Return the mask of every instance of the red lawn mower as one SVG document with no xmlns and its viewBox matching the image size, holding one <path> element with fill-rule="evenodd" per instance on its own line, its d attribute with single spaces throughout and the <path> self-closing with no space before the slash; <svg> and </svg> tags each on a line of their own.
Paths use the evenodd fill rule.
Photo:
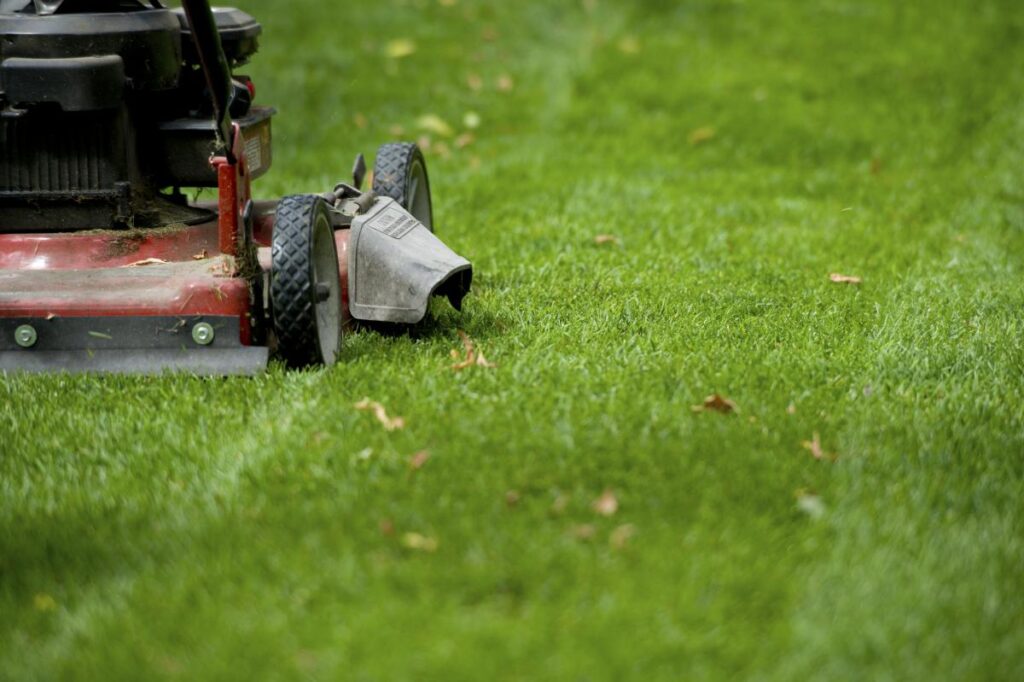
<svg viewBox="0 0 1024 682">
<path fill-rule="evenodd" d="M 360 154 L 350 179 L 321 194 L 299 194 L 268 202 L 252 200 L 250 184 L 270 167 L 272 107 L 255 105 L 252 80 L 233 72 L 254 54 L 262 27 L 251 17 L 237 9 L 212 9 L 206 0 L 183 0 L 181 10 L 167 9 L 157 0 L 0 0 L 0 371 L 99 371 L 149 373 L 178 370 L 202 374 L 243 374 L 263 371 L 273 350 L 292 367 L 334 363 L 350 320 L 411 325 L 424 319 L 431 295 L 446 296 L 458 310 L 472 280 L 471 265 L 435 237 L 426 161 L 414 143 L 381 145 L 375 160 L 372 190 L 361 190 L 367 169 Z M 217 187 L 217 202 L 191 203 L 181 189 Z"/>
</svg>

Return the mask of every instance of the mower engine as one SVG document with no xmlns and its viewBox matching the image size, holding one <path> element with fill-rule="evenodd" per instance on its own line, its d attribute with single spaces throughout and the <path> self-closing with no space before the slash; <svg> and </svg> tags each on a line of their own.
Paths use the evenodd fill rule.
<svg viewBox="0 0 1024 682">
<path fill-rule="evenodd" d="M 272 107 L 254 105 L 255 86 L 248 77 L 235 73 L 257 50 L 261 27 L 252 17 L 236 9 L 211 9 L 207 1 L 184 0 L 180 11 L 136 0 L 0 0 L 0 370 L 155 372 L 181 370 L 210 374 L 261 372 L 273 350 L 292 366 L 335 362 L 349 320 L 414 324 L 424 318 L 431 295 L 444 295 L 458 308 L 471 283 L 471 265 L 435 237 L 426 162 L 412 143 L 387 143 L 378 149 L 371 190 L 361 190 L 367 166 L 358 155 L 351 178 L 322 193 L 292 195 L 277 201 L 253 201 L 250 184 L 270 168 Z M 217 202 L 191 204 L 183 189 L 217 187 Z"/>
</svg>

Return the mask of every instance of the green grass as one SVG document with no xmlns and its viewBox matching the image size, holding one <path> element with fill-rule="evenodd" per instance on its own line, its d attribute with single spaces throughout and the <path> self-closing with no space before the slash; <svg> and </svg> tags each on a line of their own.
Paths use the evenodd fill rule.
<svg viewBox="0 0 1024 682">
<path fill-rule="evenodd" d="M 354 156 L 435 113 L 461 132 L 464 114 L 476 111 L 482 123 L 466 148 L 434 136 L 430 160 L 439 232 L 475 264 L 474 290 L 462 315 L 437 305 L 434 322 L 408 336 L 351 335 L 337 367 L 305 372 L 272 371 L 256 379 L 6 377 L 0 394 L 0 679 L 880 679 L 1020 680 L 1024 675 L 1024 15 L 1015 1 L 497 2 L 392 0 L 342 8 L 316 1 L 238 3 L 265 23 L 262 49 L 250 68 L 262 101 L 277 104 L 274 170 L 256 186 L 261 195 L 322 190 L 343 177 Z M 498 367 L 451 371 L 457 328 L 466 329 Z M 392 433 L 352 405 L 367 395 L 408 423 Z M 694 413 L 690 407 L 716 391 L 738 403 L 738 414 Z M 816 461 L 801 444 L 816 432 L 835 461 Z M 415 41 L 414 55 L 390 60 L 385 45 L 396 38 Z M 620 506 L 606 518 L 590 505 L 607 488 Z M 832 284 L 831 271 L 861 276 L 861 286 Z M 410 532 L 436 542 L 436 550 L 408 548 Z M 418 471 L 407 460 L 423 448 L 432 456 Z M 714 129 L 711 139 L 690 144 L 699 128 Z M 594 244 L 597 234 L 617 235 L 619 244 Z"/>
</svg>

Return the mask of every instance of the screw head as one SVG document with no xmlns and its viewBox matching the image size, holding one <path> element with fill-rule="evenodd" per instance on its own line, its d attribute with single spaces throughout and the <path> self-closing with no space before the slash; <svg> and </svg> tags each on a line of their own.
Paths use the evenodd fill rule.
<svg viewBox="0 0 1024 682">
<path fill-rule="evenodd" d="M 20 347 L 27 348 L 34 346 L 37 340 L 37 331 L 30 325 L 24 324 L 17 327 L 14 333 L 15 341 Z"/>
<path fill-rule="evenodd" d="M 215 335 L 214 328 L 208 322 L 200 322 L 195 324 L 192 330 L 192 337 L 195 342 L 200 345 L 208 345 L 213 342 Z"/>
</svg>

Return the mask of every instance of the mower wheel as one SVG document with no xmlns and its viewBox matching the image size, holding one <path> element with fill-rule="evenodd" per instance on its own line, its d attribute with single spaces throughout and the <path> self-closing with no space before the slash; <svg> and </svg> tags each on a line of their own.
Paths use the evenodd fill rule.
<svg viewBox="0 0 1024 682">
<path fill-rule="evenodd" d="M 334 364 L 341 346 L 341 286 L 335 241 L 326 203 L 317 195 L 295 195 L 283 197 L 277 205 L 272 243 L 270 299 L 274 326 L 278 341 L 278 351 L 289 366 L 299 367 L 317 364 Z"/>
<path fill-rule="evenodd" d="M 383 144 L 378 149 L 374 164 L 372 189 L 376 194 L 392 198 L 432 232 L 432 203 L 425 159 L 416 143 L 404 142 Z"/>
</svg>

